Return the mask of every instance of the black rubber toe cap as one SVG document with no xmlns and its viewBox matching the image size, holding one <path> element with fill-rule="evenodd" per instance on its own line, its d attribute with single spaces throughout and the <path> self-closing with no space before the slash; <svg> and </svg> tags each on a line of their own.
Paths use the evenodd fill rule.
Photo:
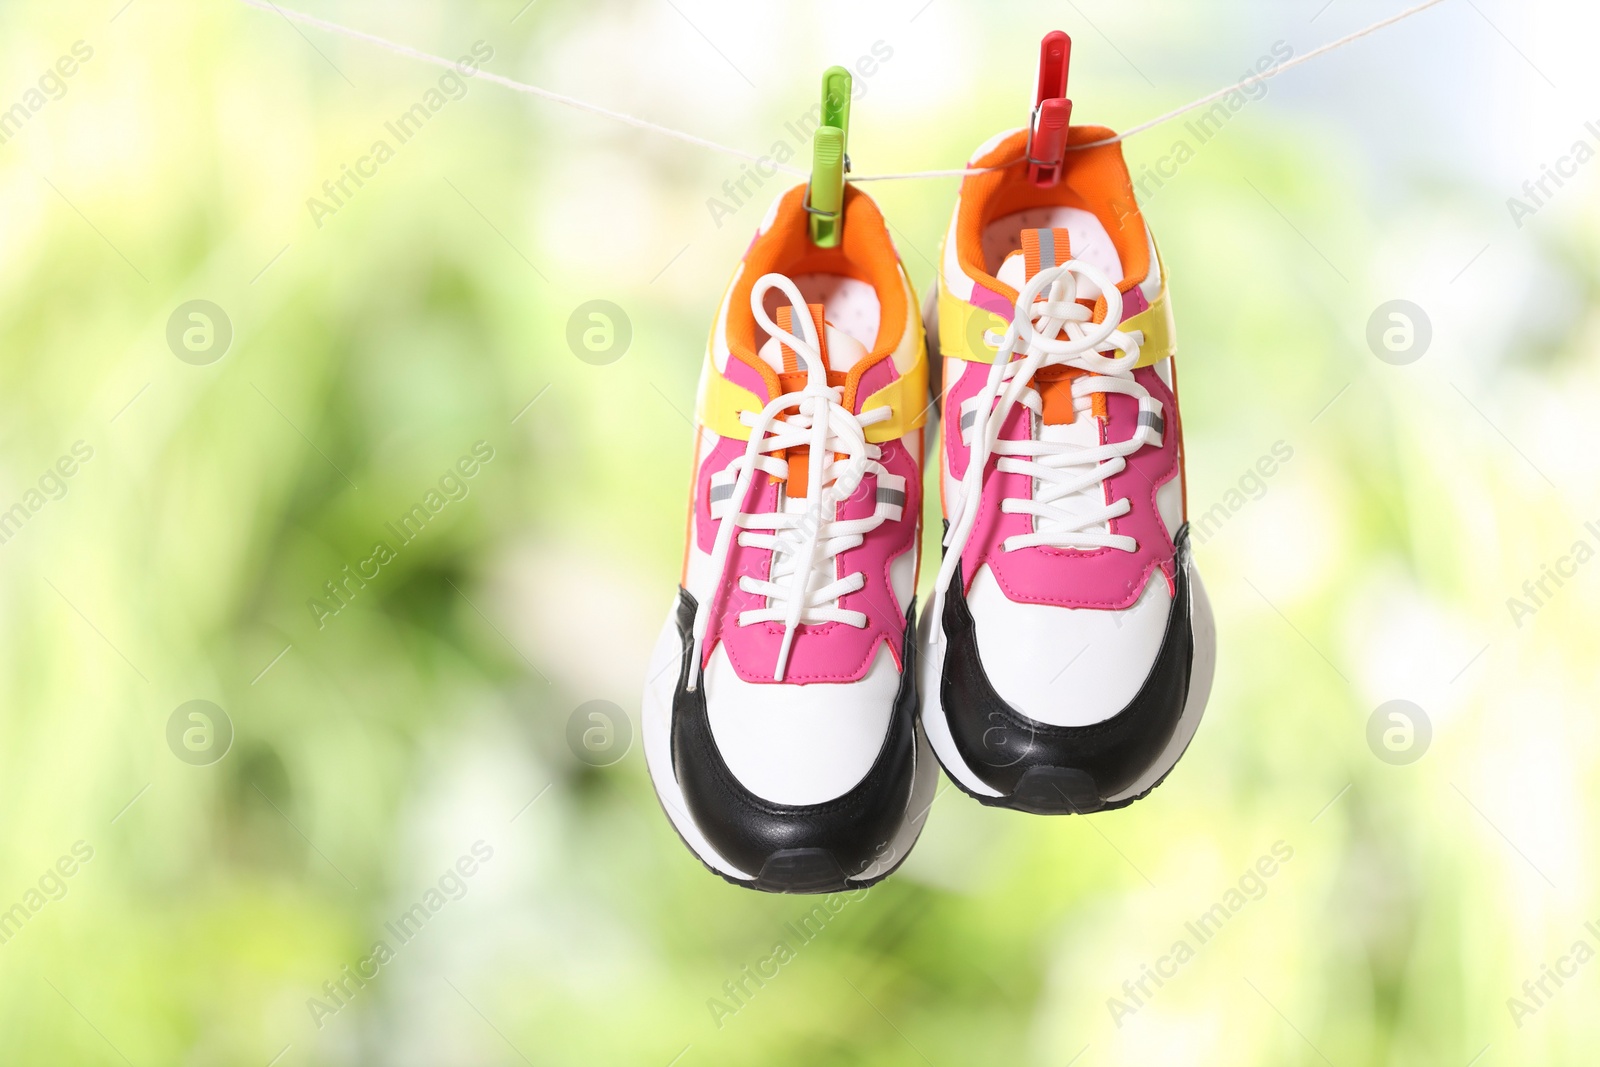
<svg viewBox="0 0 1600 1067">
<path fill-rule="evenodd" d="M 864 778 L 847 792 L 826 803 L 799 806 L 774 803 L 755 795 L 734 776 L 717 747 L 709 723 L 703 686 L 690 693 L 686 687 L 693 667 L 690 631 L 695 610 L 695 600 L 681 588 L 676 621 L 684 649 L 673 703 L 672 752 L 674 771 L 694 822 L 721 857 L 753 876 L 748 885 L 774 892 L 826 892 L 844 889 L 851 882 L 881 875 L 892 844 L 907 815 L 915 773 L 916 671 L 904 669 L 882 748 Z M 902 663 L 909 667 L 912 654 L 914 604 L 908 618 Z"/>
<path fill-rule="evenodd" d="M 1187 697 L 1195 645 L 1191 625 L 1187 526 L 1178 535 L 1177 591 L 1158 655 L 1141 688 L 1125 708 L 1101 722 L 1079 727 L 1060 727 L 1037 721 L 1013 709 L 996 692 L 979 659 L 974 623 L 958 569 L 945 600 L 942 623 L 947 644 L 939 698 L 957 750 L 972 772 L 1004 796 L 982 800 L 1041 814 L 1088 812 L 1104 807 L 1108 799 L 1128 789 L 1160 759 L 1179 724 Z"/>
</svg>

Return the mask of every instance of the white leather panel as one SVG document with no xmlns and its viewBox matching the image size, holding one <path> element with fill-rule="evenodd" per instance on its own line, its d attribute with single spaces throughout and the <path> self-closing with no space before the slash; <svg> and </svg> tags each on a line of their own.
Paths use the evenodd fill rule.
<svg viewBox="0 0 1600 1067">
<path fill-rule="evenodd" d="M 1173 603 L 1165 578 L 1154 574 L 1136 604 L 1124 611 L 1066 608 L 1046 605 L 1014 603 L 1006 597 L 988 566 L 981 566 L 968 593 L 981 663 L 997 694 L 1018 712 L 1041 722 L 1061 726 L 1082 726 L 1105 720 L 1126 707 L 1147 678 L 1159 652 Z"/>
<path fill-rule="evenodd" d="M 882 645 L 867 675 L 858 683 L 762 684 L 740 681 L 720 644 L 713 652 L 704 681 L 708 715 L 715 743 L 734 776 L 753 794 L 778 804 L 803 805 L 822 803 L 837 798 L 860 782 L 877 758 L 888 729 L 901 676 L 887 647 Z"/>
</svg>

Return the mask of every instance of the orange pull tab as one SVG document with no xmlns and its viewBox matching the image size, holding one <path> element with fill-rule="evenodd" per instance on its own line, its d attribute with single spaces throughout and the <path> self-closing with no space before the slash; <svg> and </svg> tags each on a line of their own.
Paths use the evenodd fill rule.
<svg viewBox="0 0 1600 1067">
<path fill-rule="evenodd" d="M 808 304 L 824 368 L 828 366 L 828 357 L 823 304 Z M 776 322 L 780 329 L 796 336 L 802 336 L 795 328 L 793 320 L 793 308 L 786 304 L 777 309 Z M 806 369 L 799 366 L 798 355 L 787 343 L 781 343 L 784 371 L 791 372 Z"/>
<path fill-rule="evenodd" d="M 808 491 L 809 473 L 809 447 L 799 447 L 785 450 L 782 457 L 789 463 L 786 491 L 789 498 L 803 498 Z M 797 392 L 804 388 L 810 381 L 808 370 L 799 366 L 798 353 L 786 343 L 780 343 L 784 370 L 779 374 L 780 388 L 784 393 Z M 823 304 L 808 304 L 823 365 L 827 369 L 828 356 Z M 792 306 L 786 304 L 778 307 L 775 321 L 781 330 L 800 336 L 794 325 Z M 844 386 L 846 377 L 843 373 L 826 370 L 826 377 L 828 386 Z"/>
<path fill-rule="evenodd" d="M 1042 422 L 1047 425 L 1067 425 L 1076 421 L 1072 392 L 1072 381 L 1088 372 L 1076 368 L 1054 366 L 1042 368 L 1035 374 L 1034 381 L 1042 399 Z M 1025 229 L 1020 233 L 1026 277 L 1031 280 L 1042 270 L 1059 266 L 1072 259 L 1069 230 L 1057 227 L 1046 229 Z M 1091 395 L 1091 414 L 1102 422 L 1108 418 L 1107 394 L 1097 392 Z M 1102 294 L 1097 300 L 1093 313 L 1093 321 L 1103 321 L 1109 305 Z"/>
</svg>

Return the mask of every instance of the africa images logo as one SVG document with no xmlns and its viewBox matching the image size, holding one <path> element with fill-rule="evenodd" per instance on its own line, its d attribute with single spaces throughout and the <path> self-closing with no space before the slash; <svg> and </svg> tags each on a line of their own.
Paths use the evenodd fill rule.
<svg viewBox="0 0 1600 1067">
<path fill-rule="evenodd" d="M 781 173 L 778 168 L 787 164 L 812 140 L 822 121 L 822 106 L 820 100 L 784 125 L 785 135 L 776 139 L 766 153 L 751 163 L 741 164 L 739 176 L 725 180 L 721 187 L 722 197 L 712 196 L 707 199 L 706 206 L 713 222 L 720 229 L 724 221 L 756 197 L 763 186 Z M 867 83 L 895 54 L 892 46 L 880 39 L 873 43 L 869 53 L 859 57 L 853 67 L 855 77 L 852 98 L 858 101 L 867 91 Z"/>
<path fill-rule="evenodd" d="M 470 890 L 470 881 L 494 857 L 494 848 L 481 838 L 472 844 L 468 853 L 460 856 L 414 901 L 383 927 L 386 936 L 375 941 L 370 951 L 353 965 L 345 965 L 336 977 L 324 982 L 319 995 L 307 998 L 306 1007 L 318 1030 L 322 1029 L 328 1020 L 353 1002 L 357 995 L 380 976 L 383 968 L 395 959 L 399 949 L 413 941 L 434 918 L 450 904 L 462 900 Z"/>
<path fill-rule="evenodd" d="M 1595 158 L 1600 140 L 1600 123 L 1592 120 L 1584 125 L 1584 136 L 1575 139 L 1567 151 L 1552 162 L 1543 163 L 1538 176 L 1525 180 L 1521 190 L 1523 196 L 1507 197 L 1506 207 L 1516 228 L 1521 229 L 1527 219 L 1535 215 L 1552 200 L 1569 181 L 1577 177 L 1581 169 Z"/>
<path fill-rule="evenodd" d="M 322 188 L 323 197 L 310 196 L 305 205 L 317 229 L 323 228 L 326 218 L 335 215 L 346 206 L 365 185 L 379 175 L 381 167 L 396 157 L 398 148 L 413 140 L 431 120 L 451 103 L 463 99 L 468 93 L 470 79 L 478 74 L 481 66 L 494 57 L 494 49 L 480 39 L 472 46 L 470 54 L 459 57 L 454 69 L 443 74 L 408 108 L 383 126 L 386 135 L 375 138 L 368 152 L 357 158 L 353 164 L 341 164 L 338 175 L 324 181 Z"/>
<path fill-rule="evenodd" d="M 1281 840 L 1274 843 L 1267 854 L 1262 855 L 1208 908 L 1196 918 L 1185 923 L 1183 935 L 1175 940 L 1168 951 L 1153 962 L 1141 964 L 1137 976 L 1124 980 L 1120 996 L 1113 995 L 1107 999 L 1107 1009 L 1118 1030 L 1131 1017 L 1148 1004 L 1165 984 L 1176 977 L 1184 966 L 1196 957 L 1200 949 L 1215 939 L 1229 923 L 1252 903 L 1264 899 L 1269 889 L 1270 881 L 1295 855 L 1293 846 Z"/>
<path fill-rule="evenodd" d="M 428 524 L 451 504 L 465 500 L 471 491 L 470 481 L 495 458 L 495 450 L 487 441 L 481 440 L 472 445 L 470 454 L 462 456 L 439 477 L 436 488 L 431 488 L 396 519 L 385 523 L 384 528 L 389 537 L 376 540 L 367 556 L 353 566 L 346 564 L 335 577 L 324 582 L 321 597 L 308 597 L 307 607 L 319 630 L 325 628 L 328 619 L 342 612 L 369 583 L 379 577 L 383 568 L 399 558 L 399 550 L 419 538 Z"/>
<path fill-rule="evenodd" d="M 50 503 L 64 498 L 69 490 L 69 480 L 94 457 L 94 448 L 82 440 L 78 440 L 71 447 L 70 451 L 62 455 L 40 475 L 35 486 L 30 487 L 8 507 L 0 500 L 0 546 L 12 540 L 33 517 Z"/>
<path fill-rule="evenodd" d="M 1600 539 L 1600 521 L 1591 521 L 1585 524 L 1583 536 L 1573 541 L 1569 551 L 1556 558 L 1553 564 L 1543 563 L 1538 576 L 1524 581 L 1521 589 L 1522 597 L 1514 595 L 1507 598 L 1506 605 L 1513 623 L 1520 629 L 1525 620 L 1537 614 L 1567 583 L 1578 575 L 1579 569 L 1596 557 Z"/>
</svg>

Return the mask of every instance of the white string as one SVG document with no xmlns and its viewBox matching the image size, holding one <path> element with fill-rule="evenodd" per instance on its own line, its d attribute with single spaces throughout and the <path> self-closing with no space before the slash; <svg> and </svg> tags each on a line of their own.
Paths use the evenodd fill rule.
<svg viewBox="0 0 1600 1067">
<path fill-rule="evenodd" d="M 1278 65 L 1267 72 L 1249 75 L 1237 82 L 1155 118 L 1130 128 L 1115 136 L 1090 143 L 1069 146 L 1069 150 L 1081 150 L 1115 144 L 1217 100 L 1233 92 L 1269 79 L 1308 61 L 1338 49 L 1439 4 L 1445 0 L 1426 0 L 1424 2 Z"/>
<path fill-rule="evenodd" d="M 868 175 L 847 175 L 847 180 L 853 182 L 865 182 L 944 177 L 961 177 L 985 173 L 1020 163 L 1024 160 L 1020 158 L 998 166 L 941 170 L 934 170 Z"/>
<path fill-rule="evenodd" d="M 1107 139 L 1067 146 L 1069 151 L 1079 151 L 1118 143 L 1213 102 L 1233 92 L 1276 76 L 1287 70 L 1345 46 L 1444 2 L 1444 0 L 1425 0 L 1419 4 L 1281 64 L 1266 73 L 1252 75 Z M 809 178 L 808 171 L 735 148 L 540 87 L 507 78 L 481 69 L 472 75 L 519 92 L 526 93 L 750 162 L 770 167 L 801 178 Z M 248 6 L 276 13 L 283 18 L 374 45 L 397 54 L 460 72 L 459 63 L 273 3 L 269 0 L 239 0 Z M 994 166 L 906 172 L 872 175 L 846 175 L 846 181 L 859 182 L 966 176 L 985 173 L 1022 163 L 1022 158 Z"/>
<path fill-rule="evenodd" d="M 1444 2 L 1444 0 L 1427 0 L 1419 4 L 1285 62 L 1262 74 L 1253 74 L 1157 117 L 1132 127 L 1114 136 L 1091 142 L 1066 146 L 1068 151 L 1080 151 L 1119 143 L 1135 135 L 1149 130 L 1240 90 L 1276 76 L 1289 69 L 1336 50 Z M 1023 157 L 1005 163 L 989 167 L 908 172 L 884 175 L 850 176 L 851 181 L 893 180 L 975 175 L 1023 163 Z"/>
<path fill-rule="evenodd" d="M 480 78 L 519 92 L 530 94 L 698 146 L 777 169 L 801 178 L 809 178 L 809 172 L 771 159 L 651 122 L 556 92 L 491 73 L 480 68 L 472 77 Z M 275 4 L 268 0 L 239 0 L 248 6 L 275 13 L 292 22 L 298 22 L 381 47 L 397 54 L 463 73 L 458 62 L 420 51 L 414 48 Z"/>
</svg>

